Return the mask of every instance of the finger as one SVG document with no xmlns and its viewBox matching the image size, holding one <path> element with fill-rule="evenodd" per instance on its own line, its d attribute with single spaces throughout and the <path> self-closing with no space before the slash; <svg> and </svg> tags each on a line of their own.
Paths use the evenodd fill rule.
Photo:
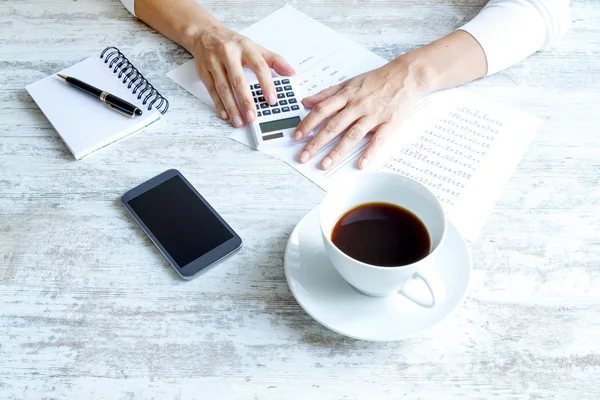
<svg viewBox="0 0 600 400">
<path fill-rule="evenodd" d="M 374 160 L 385 144 L 399 129 L 399 124 L 395 122 L 387 122 L 378 127 L 367 148 L 358 161 L 358 167 L 361 169 L 366 169 L 370 162 Z"/>
<path fill-rule="evenodd" d="M 261 55 L 255 52 L 248 60 L 247 65 L 255 74 L 261 86 L 262 91 L 265 98 L 270 105 L 277 105 L 277 98 L 272 76 L 271 71 L 267 63 Z"/>
<path fill-rule="evenodd" d="M 256 119 L 256 108 L 252 94 L 249 88 L 249 84 L 247 80 L 241 63 L 239 59 L 231 58 L 227 58 L 225 67 L 227 71 L 229 82 L 233 90 L 236 95 L 247 122 L 254 122 Z"/>
<path fill-rule="evenodd" d="M 318 93 L 312 96 L 307 97 L 302 100 L 303 105 L 308 108 L 314 108 L 315 105 L 331 97 L 339 92 L 345 85 L 343 84 L 339 84 L 326 89 L 325 89 Z"/>
<path fill-rule="evenodd" d="M 216 64 L 209 70 L 214 80 L 216 90 L 223 103 L 226 110 L 234 126 L 239 127 L 243 126 L 243 122 L 240 111 L 232 91 L 225 67 L 221 64 Z"/>
<path fill-rule="evenodd" d="M 215 84 L 212 76 L 210 72 L 203 66 L 197 64 L 197 71 L 198 75 L 205 86 L 215 106 L 218 115 L 224 120 L 228 120 L 228 115 L 223 104 L 219 95 L 217 92 Z"/>
<path fill-rule="evenodd" d="M 326 156 L 325 156 L 321 162 L 321 168 L 326 169 L 330 168 L 342 159 L 357 145 L 359 141 L 365 137 L 367 133 L 373 129 L 377 125 L 377 121 L 371 117 L 364 117 L 359 120 L 348 130 L 330 153 Z"/>
<path fill-rule="evenodd" d="M 352 110 L 345 109 L 326 122 L 322 129 L 306 144 L 300 153 L 299 160 L 303 163 L 313 158 L 325 146 L 339 135 L 360 117 Z"/>
<path fill-rule="evenodd" d="M 293 67 L 281 56 L 275 53 L 265 49 L 262 51 L 262 55 L 268 66 L 274 70 L 280 75 L 287 76 L 294 76 L 296 73 Z"/>
<path fill-rule="evenodd" d="M 342 109 L 347 105 L 347 100 L 344 96 L 338 95 L 318 103 L 306 116 L 298 126 L 293 136 L 294 140 L 302 140 L 315 128 L 328 117 Z"/>
</svg>

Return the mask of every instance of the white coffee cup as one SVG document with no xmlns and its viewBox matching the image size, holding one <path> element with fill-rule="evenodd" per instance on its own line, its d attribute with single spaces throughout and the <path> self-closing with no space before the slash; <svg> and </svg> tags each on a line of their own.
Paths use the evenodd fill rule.
<svg viewBox="0 0 600 400">
<path fill-rule="evenodd" d="M 328 191 L 321 205 L 320 212 L 320 224 L 324 245 L 331 262 L 340 275 L 350 284 L 363 293 L 372 296 L 387 296 L 399 293 L 419 305 L 428 308 L 434 307 L 439 299 L 440 292 L 435 277 L 431 276 L 430 268 L 446 235 L 447 223 L 446 217 L 440 201 L 428 188 L 416 181 L 403 175 L 391 172 L 363 172 L 351 179 L 337 184 Z M 385 202 L 402 207 L 410 211 L 422 221 L 429 233 L 431 246 L 429 255 L 418 261 L 404 266 L 384 267 L 367 264 L 352 258 L 337 248 L 331 239 L 332 230 L 339 219 L 348 211 L 360 205 L 375 202 Z M 429 302 L 418 299 L 404 292 L 403 289 L 407 283 L 413 279 L 422 280 L 429 290 L 431 298 Z"/>
</svg>

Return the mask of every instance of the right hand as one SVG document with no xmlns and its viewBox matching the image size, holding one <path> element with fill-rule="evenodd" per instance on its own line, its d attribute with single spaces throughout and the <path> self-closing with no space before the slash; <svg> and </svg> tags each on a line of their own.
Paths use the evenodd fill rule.
<svg viewBox="0 0 600 400">
<path fill-rule="evenodd" d="M 257 117 L 255 103 L 242 67 L 249 67 L 256 75 L 263 91 L 263 95 L 269 104 L 273 105 L 277 103 L 277 97 L 270 68 L 274 69 L 278 74 L 285 76 L 291 76 L 295 74 L 294 69 L 280 56 L 260 46 L 249 39 L 218 23 L 210 25 L 199 34 L 191 45 L 190 51 L 196 60 L 197 71 L 200 78 L 206 87 L 216 107 L 218 115 L 225 120 L 230 120 L 235 127 L 240 127 L 244 125 L 244 119 L 248 122 L 254 122 Z M 241 109 L 236 101 L 237 95 Z"/>
</svg>

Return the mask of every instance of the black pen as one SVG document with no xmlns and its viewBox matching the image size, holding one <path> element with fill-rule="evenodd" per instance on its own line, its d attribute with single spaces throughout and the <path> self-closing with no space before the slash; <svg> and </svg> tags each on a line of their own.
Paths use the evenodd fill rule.
<svg viewBox="0 0 600 400">
<path fill-rule="evenodd" d="M 56 74 L 60 77 L 64 79 L 69 86 L 73 87 L 91 96 L 96 98 L 105 104 L 105 105 L 113 110 L 131 118 L 142 115 L 142 111 L 134 105 L 118 97 L 75 78 L 66 76 L 61 74 Z"/>
</svg>

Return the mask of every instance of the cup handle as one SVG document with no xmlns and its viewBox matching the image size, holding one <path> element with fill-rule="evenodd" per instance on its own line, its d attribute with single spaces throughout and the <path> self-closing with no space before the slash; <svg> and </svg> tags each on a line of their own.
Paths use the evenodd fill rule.
<svg viewBox="0 0 600 400">
<path fill-rule="evenodd" d="M 424 303 L 424 302 L 409 295 L 405 293 L 403 289 L 399 290 L 399 293 L 416 304 L 425 308 L 432 308 L 436 306 L 435 286 L 432 281 L 428 276 L 428 274 L 421 272 L 414 272 L 412 279 L 419 279 L 423 281 L 427 287 L 430 293 L 431 297 L 431 301 L 428 303 Z"/>
</svg>

